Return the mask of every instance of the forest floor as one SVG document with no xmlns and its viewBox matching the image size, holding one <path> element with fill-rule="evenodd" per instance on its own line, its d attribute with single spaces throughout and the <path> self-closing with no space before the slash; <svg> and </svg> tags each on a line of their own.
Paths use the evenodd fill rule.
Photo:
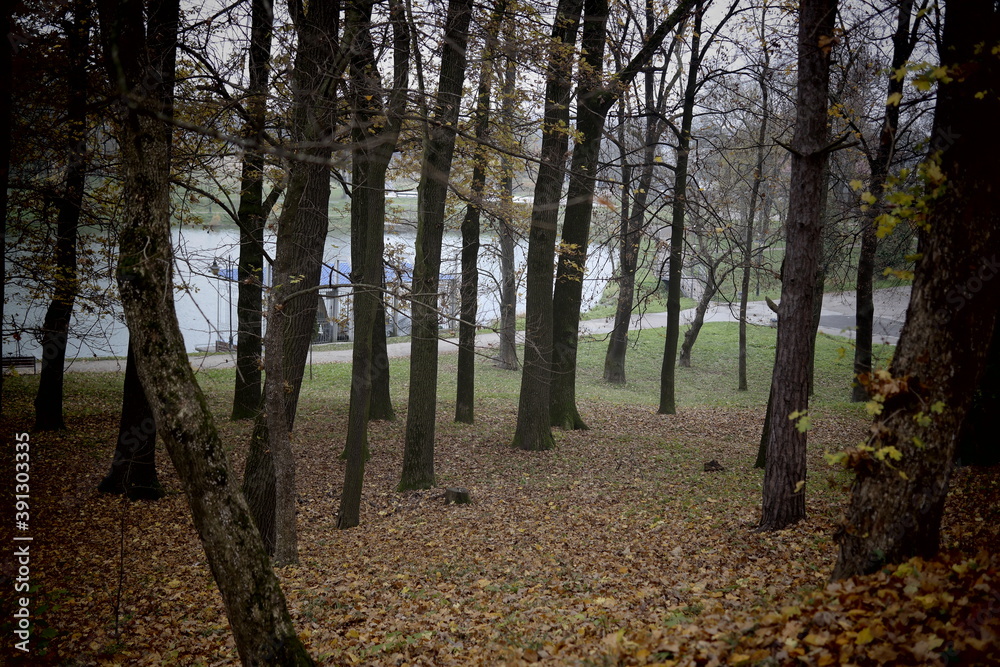
<svg viewBox="0 0 1000 667">
<path fill-rule="evenodd" d="M 436 459 L 439 488 L 397 494 L 408 370 L 402 361 L 391 366 L 398 420 L 373 424 L 360 528 L 335 530 L 344 463 L 338 460 L 347 412 L 347 366 L 321 365 L 305 386 L 293 441 L 297 455 L 299 564 L 278 571 L 297 630 L 317 662 L 327 665 L 518 665 L 538 662 L 555 665 L 998 664 L 1000 628 L 1000 487 L 995 470 L 958 469 L 946 509 L 940 558 L 888 567 L 876 575 L 828 584 L 837 551 L 834 537 L 851 478 L 826 463 L 823 454 L 861 442 L 869 424 L 861 408 L 841 402 L 850 363 L 835 339 L 819 338 L 820 369 L 809 449 L 808 519 L 783 532 L 757 533 L 762 472 L 751 468 L 760 432 L 773 330 L 752 330 L 752 392 L 733 392 L 732 359 L 715 351 L 732 343 L 732 325 L 708 325 L 695 351 L 695 369 L 679 369 L 680 409 L 676 416 L 655 415 L 655 335 L 630 351 L 630 385 L 615 389 L 596 383 L 603 347 L 598 341 L 581 345 L 580 408 L 590 430 L 556 433 L 556 449 L 532 453 L 511 449 L 517 375 L 480 363 L 476 425 L 453 424 L 454 359 L 443 359 Z M 231 633 L 175 472 L 161 450 L 160 479 L 169 493 L 162 501 L 130 503 L 95 491 L 110 463 L 121 397 L 118 375 L 79 373 L 67 377 L 67 432 L 31 434 L 32 600 L 34 623 L 30 657 L 8 664 L 117 665 L 238 665 Z M 232 371 L 199 373 L 236 471 L 241 471 L 250 423 L 227 421 Z M 2 442 L 29 428 L 36 378 L 21 376 L 5 380 Z M 445 505 L 445 487 L 468 488 L 472 504 Z M 0 599 L 9 599 L 14 569 L 4 558 Z M 9 618 L 3 618 L 1 659 L 13 655 Z M 704 463 L 714 459 L 726 469 L 705 473 Z M 10 466 L 13 446 L 4 445 L 4 465 Z"/>
</svg>

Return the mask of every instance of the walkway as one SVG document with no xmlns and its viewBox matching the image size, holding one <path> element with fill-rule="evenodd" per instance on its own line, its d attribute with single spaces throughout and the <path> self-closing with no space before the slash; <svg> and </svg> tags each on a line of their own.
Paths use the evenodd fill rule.
<svg viewBox="0 0 1000 667">
<path fill-rule="evenodd" d="M 909 297 L 910 287 L 901 287 L 875 291 L 875 343 L 896 344 L 904 320 Z M 819 331 L 853 339 L 855 300 L 853 291 L 824 295 Z M 77 372 L 124 372 L 125 359 L 96 360 L 78 359 L 68 363 L 67 370 Z M 235 366 L 235 353 L 211 354 L 196 353 L 188 356 L 196 369 L 230 368 Z M 706 313 L 705 322 L 738 321 L 739 303 L 714 303 Z M 317 364 L 351 362 L 352 349 L 312 351 L 310 363 Z M 774 322 L 774 314 L 763 300 L 748 303 L 748 322 L 760 325 L 768 325 Z M 666 313 L 653 313 L 633 318 L 629 330 L 664 328 L 667 320 Z M 581 321 L 580 333 L 595 336 L 610 334 L 614 324 L 613 318 Z M 387 344 L 389 358 L 409 357 L 410 353 L 410 342 Z M 499 346 L 499 335 L 495 333 L 477 335 L 476 346 L 482 350 Z M 439 354 L 445 354 L 458 351 L 458 338 L 448 338 L 439 340 Z M 689 309 L 681 312 L 681 324 L 688 324 L 694 319 L 695 309 Z"/>
</svg>

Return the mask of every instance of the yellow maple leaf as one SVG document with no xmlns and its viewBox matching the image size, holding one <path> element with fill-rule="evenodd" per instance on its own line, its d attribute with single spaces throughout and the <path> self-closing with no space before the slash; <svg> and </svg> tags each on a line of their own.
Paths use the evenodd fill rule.
<svg viewBox="0 0 1000 667">
<path fill-rule="evenodd" d="M 866 627 L 859 632 L 855 640 L 855 645 L 866 645 L 870 643 L 874 640 L 874 635 L 871 630 L 872 629 Z"/>
</svg>

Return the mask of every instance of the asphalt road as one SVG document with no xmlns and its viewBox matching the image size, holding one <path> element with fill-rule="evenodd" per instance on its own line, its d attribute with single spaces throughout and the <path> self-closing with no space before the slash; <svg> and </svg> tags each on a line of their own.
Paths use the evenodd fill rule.
<svg viewBox="0 0 1000 667">
<path fill-rule="evenodd" d="M 910 292 L 910 287 L 901 287 L 875 291 L 875 343 L 896 344 L 904 320 Z M 821 314 L 820 331 L 853 339 L 855 296 L 852 291 L 825 295 Z M 125 359 L 97 360 L 78 359 L 67 362 L 67 370 L 73 372 L 124 372 Z M 196 353 L 188 356 L 196 369 L 226 368 L 235 366 L 235 354 L 212 354 Z M 706 313 L 705 322 L 738 321 L 739 303 L 714 303 Z M 775 322 L 775 315 L 762 300 L 748 303 L 748 322 L 767 326 Z M 311 363 L 315 364 L 351 362 L 351 349 L 325 351 L 312 351 Z M 601 336 L 610 333 L 614 323 L 613 318 L 581 321 L 580 330 L 583 335 Z M 666 327 L 666 313 L 655 313 L 633 318 L 630 330 L 661 328 Z M 477 336 L 477 347 L 487 353 L 499 345 L 499 334 L 490 333 Z M 393 358 L 408 357 L 410 353 L 410 342 L 387 344 L 388 357 Z M 439 340 L 439 354 L 457 352 L 458 338 Z M 694 308 L 681 312 L 682 324 L 690 323 L 694 317 Z"/>
</svg>

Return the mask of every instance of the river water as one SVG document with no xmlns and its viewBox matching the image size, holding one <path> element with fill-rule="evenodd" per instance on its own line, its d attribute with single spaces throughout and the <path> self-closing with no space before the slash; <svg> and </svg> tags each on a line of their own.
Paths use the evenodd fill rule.
<svg viewBox="0 0 1000 667">
<path fill-rule="evenodd" d="M 239 231 L 235 228 L 186 228 L 173 229 L 175 255 L 174 272 L 175 308 L 187 351 L 194 352 L 199 348 L 215 348 L 217 341 L 235 340 L 237 284 L 227 277 L 234 276 L 239 253 Z M 120 312 L 100 315 L 76 307 L 67 352 L 67 359 L 101 356 L 125 356 L 128 337 Z M 4 335 L 3 355 L 33 355 L 41 359 L 41 350 L 35 333 L 41 326 L 47 302 L 42 299 L 31 300 L 23 290 L 5 285 L 5 334 L 16 328 L 22 330 L 21 336 Z M 498 242 L 485 234 L 481 239 L 480 266 L 479 323 L 489 326 L 497 319 L 499 296 Z M 584 286 L 585 309 L 599 298 L 612 271 L 610 254 L 603 248 L 591 248 Z M 348 233 L 332 231 L 327 237 L 323 263 L 346 272 L 351 257 Z M 406 229 L 385 235 L 385 244 L 395 250 L 395 264 L 412 264 L 415 233 Z M 459 276 L 461 238 L 459 234 L 447 234 L 442 253 L 442 276 Z M 523 278 L 526 240 L 516 245 L 515 264 L 518 280 L 518 312 L 523 314 L 524 304 Z M 265 240 L 266 251 L 273 256 L 275 240 L 271 237 Z M 407 331 L 404 311 L 397 319 L 401 321 L 400 333 Z M 442 281 L 442 290 L 446 289 L 447 281 Z"/>
</svg>

